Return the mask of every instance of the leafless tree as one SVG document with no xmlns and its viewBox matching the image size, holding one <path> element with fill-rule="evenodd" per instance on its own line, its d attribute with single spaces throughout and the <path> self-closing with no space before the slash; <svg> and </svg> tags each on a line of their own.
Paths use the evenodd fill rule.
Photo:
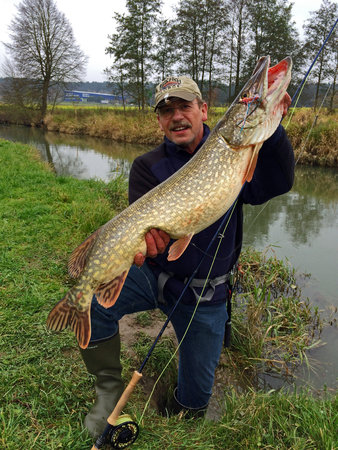
<svg viewBox="0 0 338 450">
<path fill-rule="evenodd" d="M 338 6 L 336 2 L 331 2 L 328 0 L 324 0 L 318 10 L 310 12 L 310 17 L 303 26 L 305 32 L 304 53 L 311 63 L 314 57 L 324 43 L 332 27 L 336 22 L 337 18 Z M 314 100 L 314 111 L 319 106 L 320 86 L 323 82 L 331 82 L 333 79 L 333 85 L 330 106 L 333 110 L 333 101 L 336 89 L 337 57 L 337 32 L 335 29 L 330 39 L 322 50 L 310 75 L 316 84 L 316 88 Z"/>
<path fill-rule="evenodd" d="M 18 84 L 27 95 L 31 103 L 33 96 L 40 109 L 42 120 L 46 114 L 48 98 L 48 94 L 51 88 L 66 82 L 79 80 L 86 67 L 87 58 L 76 43 L 70 23 L 63 13 L 59 11 L 54 0 L 24 0 L 17 6 L 17 14 L 10 24 L 10 43 L 4 43 L 8 56 L 6 65 L 8 81 L 6 88 L 7 96 L 11 89 L 17 94 L 11 97 L 16 100 L 18 92 Z M 9 78 L 7 72 L 12 73 Z M 21 86 L 26 85 L 24 90 Z"/>
</svg>

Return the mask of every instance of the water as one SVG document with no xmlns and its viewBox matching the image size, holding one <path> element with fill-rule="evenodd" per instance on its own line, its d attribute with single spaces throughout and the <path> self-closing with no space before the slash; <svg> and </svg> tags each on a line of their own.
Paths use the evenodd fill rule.
<svg viewBox="0 0 338 450">
<path fill-rule="evenodd" d="M 333 321 L 338 317 L 334 311 L 338 308 L 338 277 L 337 266 L 338 244 L 338 171 L 334 169 L 305 167 L 297 166 L 295 183 L 291 193 L 273 199 L 264 206 L 245 206 L 244 245 L 250 245 L 260 250 L 265 250 L 268 246 L 280 258 L 287 258 L 292 266 L 296 267 L 304 298 L 308 297 L 313 305 L 318 306 L 325 317 L 331 314 L 333 325 L 325 327 L 321 338 L 325 345 L 309 352 L 309 357 L 319 362 L 317 373 L 308 374 L 302 367 L 298 372 L 300 385 L 307 381 L 320 390 L 325 385 L 329 388 L 337 388 L 338 360 L 337 355 L 338 333 L 337 326 Z M 39 129 L 0 125 L 0 137 L 30 144 L 38 148 L 43 158 L 53 166 L 57 174 L 73 176 L 79 178 L 97 178 L 107 181 L 121 174 L 128 176 L 131 164 L 135 157 L 151 148 L 146 146 L 115 143 L 110 140 L 53 133 L 44 133 Z M 312 276 L 302 276 L 308 273 Z"/>
<path fill-rule="evenodd" d="M 109 139 L 104 139 L 49 132 L 44 133 L 41 129 L 35 128 L 9 125 L 11 126 L 0 125 L 0 137 L 12 141 L 18 141 L 23 143 L 32 145 L 38 149 L 43 159 L 49 162 L 58 175 L 71 176 L 81 179 L 98 178 L 107 181 L 120 175 L 128 176 L 131 164 L 136 157 L 149 149 L 148 146 L 113 142 Z"/>
<path fill-rule="evenodd" d="M 337 356 L 338 342 L 337 317 L 338 299 L 338 277 L 337 266 L 338 244 L 338 171 L 334 169 L 305 167 L 297 166 L 295 181 L 292 191 L 287 194 L 273 199 L 263 206 L 245 206 L 244 237 L 244 245 L 250 245 L 260 250 L 266 250 L 269 245 L 268 255 L 274 253 L 278 258 L 287 259 L 297 271 L 299 282 L 302 288 L 302 296 L 309 299 L 312 305 L 318 306 L 323 318 L 328 318 L 332 319 L 332 325 L 327 325 L 322 332 L 321 339 L 323 345 L 308 352 L 311 364 L 316 368 L 316 372 L 309 373 L 305 366 L 300 367 L 296 374 L 299 378 L 295 383 L 301 385 L 308 384 L 317 389 L 321 389 L 324 385 L 331 389 L 337 388 L 338 362 Z M 268 383 L 273 387 L 278 386 L 278 380 L 268 379 Z"/>
<path fill-rule="evenodd" d="M 263 206 L 245 206 L 244 239 L 244 245 L 251 245 L 260 250 L 264 249 L 269 245 L 273 246 L 273 250 L 277 256 L 283 258 L 287 257 L 292 265 L 299 271 L 312 276 L 302 289 L 308 294 L 310 288 L 313 302 L 323 305 L 323 300 L 328 304 L 333 304 L 338 307 L 338 289 L 337 266 L 338 244 L 338 171 L 334 169 L 297 166 L 295 181 L 292 191 L 285 195 L 274 198 Z"/>
</svg>

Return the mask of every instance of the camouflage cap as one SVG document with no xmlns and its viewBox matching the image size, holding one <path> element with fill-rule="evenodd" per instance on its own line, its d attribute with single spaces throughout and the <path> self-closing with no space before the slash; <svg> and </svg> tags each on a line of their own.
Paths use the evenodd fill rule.
<svg viewBox="0 0 338 450">
<path fill-rule="evenodd" d="M 189 101 L 191 101 L 198 97 L 202 99 L 201 93 L 196 83 L 190 78 L 185 76 L 179 77 L 169 77 L 165 79 L 156 87 L 155 96 L 155 112 L 159 104 L 159 103 L 172 97 L 177 97 Z"/>
</svg>

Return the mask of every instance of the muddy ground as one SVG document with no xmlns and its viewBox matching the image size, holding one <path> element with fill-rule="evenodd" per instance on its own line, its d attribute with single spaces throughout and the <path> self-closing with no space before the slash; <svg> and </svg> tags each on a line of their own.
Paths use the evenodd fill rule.
<svg viewBox="0 0 338 450">
<path fill-rule="evenodd" d="M 134 357 L 132 347 L 136 340 L 139 332 L 143 332 L 155 340 L 165 321 L 166 317 L 159 311 L 151 311 L 149 314 L 151 318 L 151 324 L 140 323 L 138 319 L 139 313 L 136 313 L 124 316 L 119 323 L 122 346 L 127 349 L 128 355 Z M 224 390 L 226 386 L 230 386 L 232 381 L 223 366 L 226 359 L 225 351 L 221 356 L 220 363 L 216 371 L 212 397 L 210 401 L 206 416 L 211 420 L 216 420 L 220 417 L 221 411 L 224 407 Z M 168 394 L 168 386 L 166 382 L 164 383 L 159 382 L 150 403 L 151 407 L 155 408 L 160 414 L 166 414 L 165 407 Z M 145 366 L 141 383 L 146 397 L 149 396 L 155 382 L 156 378 L 149 377 L 147 374 L 147 367 Z M 170 337 L 177 347 L 177 341 L 174 330 L 170 321 L 161 338 Z M 135 370 L 138 370 L 138 362 L 135 357 Z"/>
</svg>

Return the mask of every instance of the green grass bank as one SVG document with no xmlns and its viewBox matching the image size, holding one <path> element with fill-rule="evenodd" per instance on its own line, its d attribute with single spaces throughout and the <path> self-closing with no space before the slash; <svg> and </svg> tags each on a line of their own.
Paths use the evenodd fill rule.
<svg viewBox="0 0 338 450">
<path fill-rule="evenodd" d="M 93 381 L 88 375 L 81 360 L 73 334 L 67 331 L 56 335 L 46 330 L 45 322 L 52 305 L 61 298 L 72 283 L 66 272 L 68 256 L 82 240 L 126 205 L 126 183 L 120 180 L 105 183 L 56 176 L 45 163 L 40 161 L 37 151 L 29 147 L 0 140 L 0 214 L 1 218 L 0 287 L 0 447 L 4 449 L 64 449 L 83 450 L 91 448 L 92 440 L 83 427 L 82 421 L 94 398 Z M 262 368 L 281 372 L 289 371 L 305 357 L 307 349 L 316 342 L 321 320 L 316 312 L 300 299 L 294 282 L 293 271 L 282 262 L 249 249 L 242 257 L 243 274 L 241 280 L 243 291 L 235 302 L 233 347 L 224 353 L 217 375 L 223 382 L 224 395 L 219 400 L 220 419 L 216 422 L 201 419 L 188 421 L 179 416 L 169 418 L 161 416 L 151 405 L 140 420 L 147 398 L 143 386 L 138 386 L 126 409 L 140 425 L 141 434 L 132 448 L 139 449 L 276 449 L 337 449 L 337 395 L 314 396 L 307 392 L 263 392 L 255 390 L 249 376 Z M 148 337 L 136 334 L 132 349 L 125 345 L 123 349 L 124 378 L 128 381 L 142 358 L 149 341 Z M 143 375 L 156 378 L 167 360 L 173 346 L 164 339 Z M 245 389 L 236 389 L 224 381 L 224 373 L 244 374 Z M 134 324 L 144 328 L 153 318 L 141 315 Z"/>
<path fill-rule="evenodd" d="M 44 121 L 44 125 L 47 130 L 71 134 L 87 135 L 96 137 L 112 139 L 117 141 L 150 145 L 157 145 L 163 140 L 163 135 L 158 126 L 156 116 L 152 109 L 142 112 L 130 107 L 125 110 L 119 107 L 85 106 L 59 106 L 48 113 Z M 289 110 L 289 115 L 283 120 L 283 126 L 287 128 L 288 134 L 295 150 L 296 158 L 300 164 L 317 165 L 333 167 L 338 167 L 338 111 L 329 112 L 323 107 L 317 114 L 310 108 L 298 108 Z M 0 123 L 10 123 L 41 126 L 38 122 L 38 112 L 30 110 L 20 110 L 0 104 Z M 209 109 L 207 123 L 212 129 L 225 112 L 225 108 L 218 107 Z"/>
</svg>

